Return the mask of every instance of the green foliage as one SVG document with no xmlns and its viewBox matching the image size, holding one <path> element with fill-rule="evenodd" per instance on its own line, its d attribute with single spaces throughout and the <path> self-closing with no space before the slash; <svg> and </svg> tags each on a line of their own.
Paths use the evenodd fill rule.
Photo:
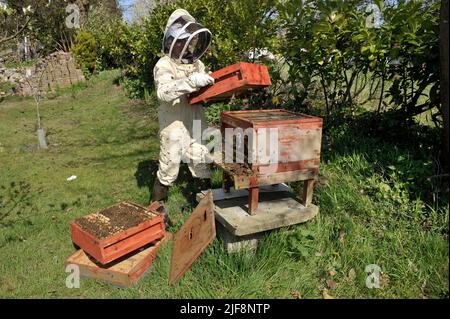
<svg viewBox="0 0 450 319">
<path fill-rule="evenodd" d="M 293 258 L 306 260 L 308 258 L 313 257 L 315 252 L 312 248 L 314 247 L 313 244 L 317 236 L 311 230 L 304 228 L 299 228 L 288 236 L 287 247 L 285 251 L 287 254 Z"/>
<path fill-rule="evenodd" d="M 97 57 L 97 43 L 93 35 L 88 32 L 84 31 L 80 31 L 77 35 L 77 43 L 72 49 L 74 55 L 77 62 L 82 68 L 86 68 L 91 74 L 95 69 Z"/>
<path fill-rule="evenodd" d="M 18 28 L 26 26 L 21 36 L 25 35 L 29 37 L 30 43 L 39 43 L 41 47 L 43 55 L 51 53 L 57 50 L 63 50 L 68 51 L 75 36 L 75 29 L 70 29 L 66 27 L 65 20 L 67 16 L 66 8 L 69 2 L 66 0 L 5 0 L 4 2 L 8 5 L 9 19 L 2 19 L 2 12 L 0 12 L 0 41 L 2 37 L 3 29 L 8 34 L 12 34 L 16 32 Z M 32 10 L 24 12 L 23 8 L 29 8 Z"/>
<path fill-rule="evenodd" d="M 213 34 L 213 40 L 211 48 L 202 59 L 209 68 L 213 70 L 229 65 L 238 61 L 249 60 L 245 55 L 251 48 L 266 47 L 270 50 L 277 45 L 278 39 L 272 36 L 277 29 L 274 6 L 275 1 L 260 0 L 256 3 L 252 1 L 242 1 L 234 0 L 225 2 L 216 0 L 211 1 L 207 0 L 183 0 L 175 2 L 161 1 L 151 13 L 142 23 L 129 25 L 123 22 L 114 22 L 112 26 L 105 26 L 94 33 L 99 42 L 101 59 L 106 62 L 110 61 L 113 66 L 119 66 L 123 68 L 127 77 L 141 81 L 144 87 L 150 88 L 153 84 L 153 67 L 161 56 L 162 41 L 165 27 L 169 16 L 176 8 L 183 8 L 187 10 L 201 23 L 211 30 Z"/>
<path fill-rule="evenodd" d="M 9 92 L 16 86 L 10 82 L 0 82 L 0 92 Z"/>
<path fill-rule="evenodd" d="M 315 1 L 288 1 L 279 5 L 280 21 L 288 33 L 281 47 L 289 67 L 285 92 L 280 98 L 290 107 L 300 104 L 307 106 L 319 87 L 325 103 L 326 114 L 346 106 L 352 106 L 364 90 L 365 86 L 370 83 L 369 100 L 377 100 L 375 109 L 379 115 L 382 111 L 399 110 L 395 113 L 401 121 L 438 106 L 438 43 L 438 14 L 439 2 L 416 1 L 399 1 L 392 5 L 384 5 L 383 1 L 370 2 L 357 0 L 347 1 L 313 0 Z M 369 4 L 376 4 L 378 9 L 366 12 Z M 378 24 L 371 20 L 379 13 Z M 359 87 L 357 81 L 364 84 Z"/>
<path fill-rule="evenodd" d="M 110 69 L 121 67 L 125 64 L 121 60 L 126 57 L 127 48 L 125 43 L 126 37 L 124 38 L 122 34 L 128 29 L 126 22 L 124 21 L 118 16 L 103 8 L 103 4 L 93 7 L 89 14 L 89 20 L 83 25 L 83 29 L 93 35 L 97 43 L 97 49 L 98 55 L 96 63 L 96 70 L 101 71 L 101 70 Z"/>
<path fill-rule="evenodd" d="M 249 107 L 265 108 L 274 106 L 312 113 L 317 107 L 326 115 L 336 111 L 354 114 L 357 103 L 367 105 L 379 115 L 383 114 L 398 123 L 439 105 L 438 100 L 439 85 L 438 80 L 438 2 L 421 0 L 401 1 L 386 6 L 382 1 L 348 0 L 299 0 L 281 1 L 271 0 L 245 1 L 232 0 L 225 3 L 217 0 L 181 0 L 173 2 L 160 1 L 150 14 L 139 24 L 127 24 L 121 20 L 93 18 L 88 28 L 93 33 L 99 44 L 99 57 L 97 64 L 103 67 L 122 67 L 127 78 L 140 81 L 142 88 L 151 89 L 153 83 L 152 70 L 161 55 L 161 42 L 168 17 L 177 8 L 185 8 L 201 23 L 210 29 L 214 35 L 211 48 L 202 59 L 212 71 L 239 61 L 249 61 L 247 53 L 255 48 L 265 48 L 276 55 L 276 61 L 264 62 L 269 66 L 273 84 L 265 97 L 250 98 Z M 144 89 L 131 90 L 134 97 L 143 97 Z M 434 113 L 433 121 L 439 120 L 439 113 Z"/>
<path fill-rule="evenodd" d="M 204 113 L 208 123 L 216 126 L 220 125 L 221 117 L 221 113 L 223 112 L 236 110 L 240 109 L 240 106 L 238 102 L 238 104 L 228 103 L 215 103 L 210 106 L 204 109 Z"/>
<path fill-rule="evenodd" d="M 137 79 L 128 78 L 126 77 L 122 77 L 120 81 L 121 85 L 123 85 L 124 89 L 127 94 L 127 96 L 131 98 L 132 99 L 139 99 L 145 97 L 145 93 L 146 91 L 144 87 L 142 82 Z"/>
</svg>

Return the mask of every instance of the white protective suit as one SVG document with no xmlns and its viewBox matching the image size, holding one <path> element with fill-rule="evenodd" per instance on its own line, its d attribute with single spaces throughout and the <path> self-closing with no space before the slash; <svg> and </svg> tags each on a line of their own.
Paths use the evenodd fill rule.
<svg viewBox="0 0 450 319">
<path fill-rule="evenodd" d="M 165 56 L 158 61 L 154 69 L 154 79 L 159 103 L 160 146 L 159 167 L 157 177 L 162 185 L 170 186 L 177 178 L 181 161 L 187 163 L 193 177 L 200 178 L 210 178 L 210 171 L 207 162 L 209 151 L 203 144 L 201 140 L 194 139 L 193 126 L 194 120 L 201 121 L 196 123 L 201 125 L 201 131 L 208 129 L 201 105 L 189 105 L 188 100 L 188 94 L 197 91 L 207 84 L 199 84 L 195 77 L 198 72 L 202 77 L 206 73 L 204 64 L 198 58 L 195 62 L 184 64 L 176 61 L 165 52 Z M 187 20 L 195 22 L 195 20 L 186 10 L 178 9 L 171 14 L 166 27 L 164 41 L 176 20 L 182 17 Z M 167 44 L 163 43 L 163 47 Z"/>
</svg>

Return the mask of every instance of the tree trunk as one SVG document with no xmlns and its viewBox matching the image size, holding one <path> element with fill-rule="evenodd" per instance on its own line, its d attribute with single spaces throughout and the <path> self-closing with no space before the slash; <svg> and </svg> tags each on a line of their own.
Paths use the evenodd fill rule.
<svg viewBox="0 0 450 319">
<path fill-rule="evenodd" d="M 441 103 L 441 107 L 443 116 L 444 128 L 443 160 L 443 165 L 446 172 L 448 172 L 449 154 L 449 71 L 448 73 L 449 67 L 449 27 L 448 23 L 449 11 L 449 0 L 441 0 L 440 19 L 440 81 Z"/>
</svg>

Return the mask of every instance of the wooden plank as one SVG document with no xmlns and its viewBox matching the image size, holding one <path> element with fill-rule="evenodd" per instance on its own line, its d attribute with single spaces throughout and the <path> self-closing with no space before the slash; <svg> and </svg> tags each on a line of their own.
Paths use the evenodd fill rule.
<svg viewBox="0 0 450 319">
<path fill-rule="evenodd" d="M 296 162 L 283 163 L 263 165 L 252 165 L 257 168 L 259 174 L 270 174 L 277 173 L 294 171 L 311 169 L 318 168 L 320 163 L 320 159 L 311 159 L 313 160 L 294 161 Z"/>
<path fill-rule="evenodd" d="M 214 239 L 216 235 L 214 212 L 214 206 L 212 193 L 210 190 L 207 195 L 199 204 L 175 236 L 172 254 L 169 278 L 169 283 L 173 284 L 181 279 L 183 275 L 187 272 L 194 262 Z"/>
<path fill-rule="evenodd" d="M 217 82 L 211 86 L 206 87 L 197 92 L 200 95 L 193 94 L 189 102 L 191 104 L 196 104 L 213 100 L 216 101 L 228 98 L 230 94 L 236 94 L 242 91 L 249 83 L 245 80 L 240 80 L 237 75 L 222 81 Z"/>
<path fill-rule="evenodd" d="M 298 181 L 313 179 L 317 178 L 318 170 L 314 169 L 308 169 L 310 170 L 298 171 L 284 172 L 267 175 L 261 175 L 257 177 L 259 185 L 269 185 L 283 183 Z"/>
<path fill-rule="evenodd" d="M 313 193 L 313 191 L 315 180 L 308 180 L 304 181 L 302 200 L 303 198 L 303 205 L 307 207 L 312 203 Z"/>
<path fill-rule="evenodd" d="M 253 124 L 249 121 L 245 119 L 230 116 L 227 111 L 221 114 L 221 116 L 222 128 L 231 128 L 235 129 L 236 128 L 240 128 L 244 130 L 250 127 L 253 127 Z M 222 133 L 223 135 L 225 133 L 224 129 L 222 129 Z"/>
<path fill-rule="evenodd" d="M 102 261 L 103 263 L 107 263 L 116 259 L 145 245 L 153 241 L 164 237 L 165 232 L 164 227 L 162 223 L 158 223 L 129 238 L 123 240 L 110 246 L 104 248 L 104 257 Z"/>
<path fill-rule="evenodd" d="M 256 215 L 258 207 L 259 195 L 259 187 L 253 187 L 249 189 L 249 194 L 248 211 L 250 215 Z"/>
<path fill-rule="evenodd" d="M 88 278 L 124 287 L 130 287 L 140 280 L 152 264 L 161 245 L 171 238 L 170 233 L 162 239 L 157 241 L 119 259 L 114 262 L 107 265 L 102 265 L 93 258 L 80 249 L 65 261 L 66 265 L 72 264 L 78 266 L 80 270 L 80 276 L 84 278 Z"/>
<path fill-rule="evenodd" d="M 319 125 L 322 125 L 324 119 L 301 113 L 296 113 L 289 111 L 281 109 L 270 109 L 268 110 L 257 110 L 235 111 L 231 111 L 225 112 L 229 118 L 239 119 L 248 121 L 255 125 L 262 127 L 270 127 L 273 125 L 284 125 L 316 123 Z M 271 118 L 274 116 L 281 118 L 275 119 Z"/>
<path fill-rule="evenodd" d="M 257 180 L 258 186 L 262 186 L 278 184 L 297 181 L 301 181 L 313 179 L 316 179 L 318 174 L 318 169 L 307 169 L 309 170 L 294 171 L 282 172 L 278 173 L 266 174 L 261 174 L 257 176 Z M 251 185 L 250 180 L 250 176 L 242 175 L 232 176 L 234 183 L 234 189 L 238 190 L 250 188 Z"/>
<path fill-rule="evenodd" d="M 229 193 L 224 192 L 222 188 L 212 190 L 213 196 L 214 201 L 218 201 L 222 200 L 235 198 L 240 197 L 247 197 L 249 194 L 248 190 L 246 189 L 235 190 L 234 188 L 231 188 Z M 289 187 L 285 184 L 278 184 L 274 185 L 262 186 L 259 191 L 260 193 L 275 192 L 289 192 Z M 199 203 L 206 195 L 209 190 L 204 190 L 197 194 L 196 198 Z"/>
</svg>

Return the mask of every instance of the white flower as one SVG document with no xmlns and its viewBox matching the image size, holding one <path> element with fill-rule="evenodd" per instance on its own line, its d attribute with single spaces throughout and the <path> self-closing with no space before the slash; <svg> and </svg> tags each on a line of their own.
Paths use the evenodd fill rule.
<svg viewBox="0 0 450 319">
<path fill-rule="evenodd" d="M 29 6 L 25 8 L 26 7 L 22 8 L 24 14 L 28 14 L 26 13 L 31 12 L 31 5 L 29 5 Z"/>
</svg>

